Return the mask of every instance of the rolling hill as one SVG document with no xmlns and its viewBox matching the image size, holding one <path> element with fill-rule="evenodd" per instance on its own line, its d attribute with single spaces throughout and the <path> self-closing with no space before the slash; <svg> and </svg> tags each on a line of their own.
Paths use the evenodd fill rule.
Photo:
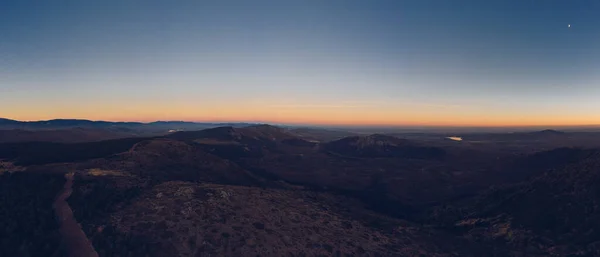
<svg viewBox="0 0 600 257">
<path fill-rule="evenodd" d="M 500 240 L 504 241 L 514 249 L 527 247 L 529 253 L 544 256 L 597 256 L 600 252 L 600 231 L 596 228 L 600 227 L 600 192 L 597 186 L 600 181 L 600 150 L 561 149 L 559 153 L 573 156 L 570 160 L 524 182 L 496 187 L 484 194 L 473 204 L 466 205 L 459 214 L 455 212 L 457 219 L 455 226 L 469 237 L 487 241 Z M 546 153 L 555 157 L 557 153 Z M 452 216 L 447 213 L 443 215 Z"/>
<path fill-rule="evenodd" d="M 0 143 L 31 142 L 45 142 L 68 143 L 75 143 L 99 141 L 122 138 L 135 137 L 138 135 L 134 133 L 121 130 L 94 129 L 90 128 L 69 128 L 67 129 L 57 129 L 35 130 L 12 129 L 8 130 L 0 130 Z"/>
<path fill-rule="evenodd" d="M 445 151 L 440 148 L 425 146 L 420 145 L 411 141 L 390 136 L 375 134 L 367 136 L 358 136 L 348 137 L 327 143 L 322 146 L 323 150 L 335 153 L 344 156 L 353 157 L 376 158 L 388 158 L 427 159 L 437 159 L 441 158 L 445 155 Z"/>
</svg>

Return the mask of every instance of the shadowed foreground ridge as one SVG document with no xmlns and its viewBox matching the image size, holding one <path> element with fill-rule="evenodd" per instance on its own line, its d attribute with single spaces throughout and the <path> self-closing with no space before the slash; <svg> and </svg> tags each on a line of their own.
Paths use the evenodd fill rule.
<svg viewBox="0 0 600 257">
<path fill-rule="evenodd" d="M 570 154 L 579 156 L 578 160 L 557 169 L 551 169 L 537 176 L 526 182 L 495 188 L 486 193 L 472 205 L 468 205 L 458 210 L 452 209 L 439 213 L 439 217 L 449 218 L 454 215 L 455 219 L 451 221 L 462 234 L 481 240 L 506 240 L 511 248 L 516 249 L 529 246 L 531 254 L 536 254 L 540 256 L 598 256 L 600 252 L 600 232 L 598 228 L 600 224 L 600 191 L 597 186 L 600 181 L 600 150 L 561 149 L 561 152 L 570 151 Z"/>
<path fill-rule="evenodd" d="M 23 173 L 0 172 L 0 226 L 0 256 L 41 256 L 60 257 L 66 254 L 61 247 L 62 240 L 58 231 L 59 227 L 52 206 L 55 197 L 63 187 L 65 180 L 63 176 L 59 174 Z"/>
</svg>

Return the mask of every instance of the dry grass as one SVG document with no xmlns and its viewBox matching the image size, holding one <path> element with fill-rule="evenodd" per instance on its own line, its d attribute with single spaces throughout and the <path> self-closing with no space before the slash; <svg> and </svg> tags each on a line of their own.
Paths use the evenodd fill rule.
<svg viewBox="0 0 600 257">
<path fill-rule="evenodd" d="M 1 160 L 0 161 L 0 174 L 4 173 L 5 172 L 12 172 L 23 171 L 25 168 L 21 166 L 14 165 L 14 163 Z"/>
<path fill-rule="evenodd" d="M 123 172 L 114 170 L 106 170 L 97 168 L 94 168 L 87 170 L 86 174 L 92 176 L 129 176 L 129 175 Z"/>
<path fill-rule="evenodd" d="M 236 186 L 229 186 L 209 184 L 197 184 L 185 182 L 168 182 L 154 187 L 135 201 L 119 211 L 111 214 L 107 224 L 126 237 L 146 236 L 153 242 L 161 242 L 162 246 L 157 250 L 156 255 L 187 256 L 203 256 L 209 254 L 217 256 L 282 256 L 298 254 L 308 256 L 417 256 L 422 253 L 428 256 L 450 256 L 433 244 L 419 238 L 428 236 L 417 228 L 394 231 L 395 233 L 380 231 L 342 214 L 334 204 L 345 200 L 330 195 Z M 107 240 L 114 240 L 107 234 L 95 233 L 97 238 L 103 237 Z"/>
</svg>

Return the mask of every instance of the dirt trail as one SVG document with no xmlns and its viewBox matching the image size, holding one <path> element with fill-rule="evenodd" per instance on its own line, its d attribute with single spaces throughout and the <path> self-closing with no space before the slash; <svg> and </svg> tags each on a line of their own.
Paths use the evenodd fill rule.
<svg viewBox="0 0 600 257">
<path fill-rule="evenodd" d="M 66 201 L 67 198 L 71 195 L 74 176 L 74 173 L 65 174 L 66 181 L 62 191 L 57 196 L 53 204 L 53 207 L 60 226 L 59 231 L 62 237 L 62 241 L 64 242 L 69 257 L 98 257 L 97 253 L 94 249 L 91 243 L 75 219 L 72 210 Z"/>
</svg>

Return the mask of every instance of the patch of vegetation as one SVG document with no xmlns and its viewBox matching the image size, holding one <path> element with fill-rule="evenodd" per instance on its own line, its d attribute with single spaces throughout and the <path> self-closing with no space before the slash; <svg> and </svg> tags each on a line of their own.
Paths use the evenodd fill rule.
<svg viewBox="0 0 600 257">
<path fill-rule="evenodd" d="M 147 139 L 144 138 L 128 138 L 124 139 L 120 139 L 95 142 L 67 144 L 61 143 L 39 142 L 11 143 L 0 144 L 0 158 L 8 159 L 13 161 L 15 165 L 37 165 L 53 163 L 72 162 L 105 157 L 115 154 L 127 151 L 134 145 L 139 142 Z"/>
<path fill-rule="evenodd" d="M 0 256 L 7 256 L 32 257 L 36 256 L 45 257 L 54 257 L 65 256 L 63 251 L 60 247 L 61 240 L 58 231 L 58 225 L 52 206 L 55 197 L 62 188 L 65 181 L 63 175 L 26 173 L 17 172 L 0 174 Z"/>
</svg>

